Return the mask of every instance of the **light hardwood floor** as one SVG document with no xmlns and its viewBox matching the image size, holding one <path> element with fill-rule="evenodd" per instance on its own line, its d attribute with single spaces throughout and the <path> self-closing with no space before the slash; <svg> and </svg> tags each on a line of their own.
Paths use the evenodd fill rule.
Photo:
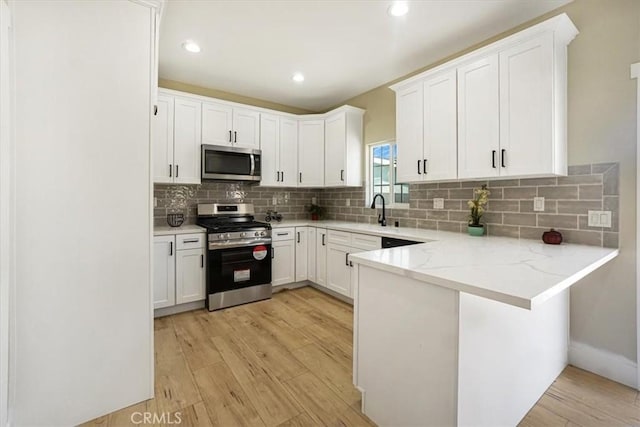
<svg viewBox="0 0 640 427">
<path fill-rule="evenodd" d="M 110 427 L 135 425 L 130 416 L 137 411 L 174 415 L 169 419 L 175 423 L 179 411 L 182 426 L 368 426 L 375 425 L 360 412 L 360 396 L 352 384 L 352 307 L 309 287 L 278 293 L 270 300 L 210 313 L 202 310 L 162 318 L 155 320 L 155 398 L 91 421 L 84 425 Z M 640 426 L 640 398 L 637 391 L 569 366 L 523 420 L 520 426 Z"/>
</svg>

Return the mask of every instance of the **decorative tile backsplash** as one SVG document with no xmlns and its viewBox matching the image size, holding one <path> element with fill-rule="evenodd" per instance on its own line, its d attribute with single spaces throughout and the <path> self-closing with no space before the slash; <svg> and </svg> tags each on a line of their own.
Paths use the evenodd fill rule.
<svg viewBox="0 0 640 427">
<path fill-rule="evenodd" d="M 154 225 L 166 225 L 166 214 L 171 213 L 185 213 L 186 223 L 195 223 L 197 214 L 197 203 L 210 203 L 241 202 L 254 204 L 256 212 L 256 218 L 261 219 L 265 217 L 267 210 L 275 210 L 283 214 L 285 219 L 308 219 L 309 215 L 305 210 L 305 206 L 309 205 L 315 196 L 320 202 L 320 190 L 315 189 L 279 188 L 270 188 L 241 183 L 228 183 L 206 182 L 199 185 L 186 185 L 154 184 L 154 196 L 158 202 L 154 212 Z"/>
<path fill-rule="evenodd" d="M 486 212 L 481 222 L 487 225 L 487 235 L 532 239 L 540 239 L 543 232 L 553 227 L 563 234 L 564 242 L 609 247 L 618 247 L 619 221 L 619 163 L 602 163 L 590 165 L 570 166 L 568 177 L 490 180 L 438 183 L 410 184 L 410 209 L 390 209 L 387 213 L 387 224 L 392 227 L 397 220 L 401 226 L 461 232 L 466 232 L 469 213 L 466 202 L 473 197 L 473 189 L 486 183 L 491 193 Z M 379 209 L 375 210 L 365 206 L 365 193 L 363 188 L 327 189 L 322 191 L 321 204 L 327 207 L 327 219 L 371 223 L 376 223 Z M 612 212 L 612 228 L 588 227 L 587 214 L 589 210 L 607 210 Z M 545 212 L 533 212 L 533 198 L 537 196 L 545 197 Z M 433 198 L 444 198 L 444 209 L 433 209 Z"/>
<path fill-rule="evenodd" d="M 553 227 L 563 234 L 564 242 L 618 248 L 619 222 L 619 163 L 602 163 L 590 165 L 570 166 L 568 177 L 492 180 L 414 184 L 410 184 L 410 209 L 388 209 L 387 224 L 392 227 L 397 220 L 400 226 L 462 232 L 466 232 L 469 212 L 466 202 L 473 197 L 473 189 L 486 183 L 491 193 L 486 212 L 481 221 L 487 225 L 487 235 L 532 239 L 540 239 L 543 232 Z M 371 223 L 376 223 L 378 211 L 365 206 L 365 192 L 363 187 L 334 189 L 269 188 L 246 184 L 206 182 L 200 185 L 155 185 L 154 192 L 158 204 L 154 211 L 155 225 L 165 225 L 167 213 L 180 212 L 186 213 L 186 223 L 195 223 L 197 203 L 232 202 L 254 203 L 257 219 L 263 218 L 268 210 L 276 210 L 283 215 L 285 220 L 300 220 L 310 218 L 305 208 L 315 196 L 320 205 L 327 208 L 326 219 Z M 612 212 L 612 228 L 588 227 L 588 210 L 607 210 Z M 545 198 L 545 212 L 533 212 L 533 199 L 537 195 Z M 444 209 L 433 209 L 433 198 L 444 198 Z"/>
</svg>

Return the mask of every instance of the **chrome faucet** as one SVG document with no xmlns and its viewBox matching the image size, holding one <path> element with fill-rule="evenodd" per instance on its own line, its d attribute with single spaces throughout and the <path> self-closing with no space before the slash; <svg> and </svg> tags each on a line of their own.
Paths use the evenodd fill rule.
<svg viewBox="0 0 640 427">
<path fill-rule="evenodd" d="M 385 207 L 385 199 L 383 195 L 379 193 L 374 195 L 371 206 L 371 210 L 376 208 L 375 204 L 378 197 L 382 198 L 382 214 L 378 216 L 378 223 L 380 223 L 382 227 L 386 226 Z"/>
</svg>

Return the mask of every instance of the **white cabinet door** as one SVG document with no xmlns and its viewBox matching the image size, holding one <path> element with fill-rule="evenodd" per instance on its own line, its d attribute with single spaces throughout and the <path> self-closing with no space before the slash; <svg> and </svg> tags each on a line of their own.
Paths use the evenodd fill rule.
<svg viewBox="0 0 640 427">
<path fill-rule="evenodd" d="M 307 227 L 307 248 L 308 252 L 307 261 L 307 274 L 308 280 L 315 283 L 317 279 L 316 278 L 316 271 L 317 267 L 316 262 L 316 229 L 313 227 Z"/>
<path fill-rule="evenodd" d="M 272 285 L 274 286 L 286 284 L 295 282 L 295 240 L 288 240 L 284 241 L 274 241 L 272 244 L 273 255 L 272 262 Z"/>
<path fill-rule="evenodd" d="M 315 283 L 322 286 L 326 286 L 327 260 L 327 230 L 319 228 L 316 231 L 316 242 L 315 261 L 316 265 L 315 276 Z"/>
<path fill-rule="evenodd" d="M 262 155 L 261 160 L 261 177 L 260 186 L 280 186 L 280 172 L 279 168 L 280 150 L 280 122 L 277 116 L 262 114 L 260 120 L 260 135 Z"/>
<path fill-rule="evenodd" d="M 176 254 L 175 236 L 158 236 L 154 237 L 153 264 L 153 305 L 155 309 L 172 306 L 175 305 L 175 252 Z"/>
<path fill-rule="evenodd" d="M 427 181 L 457 179 L 457 98 L 456 70 L 452 69 L 446 73 L 435 76 L 425 81 L 423 85 L 424 96 L 423 121 L 423 147 L 424 152 L 423 179 Z"/>
<path fill-rule="evenodd" d="M 325 186 L 341 186 L 344 184 L 345 174 L 346 138 L 346 112 L 340 112 L 325 119 L 325 151 L 327 155 L 325 157 Z"/>
<path fill-rule="evenodd" d="M 176 304 L 186 303 L 205 299 L 205 270 L 204 249 L 200 248 L 197 249 L 177 250 L 176 267 Z"/>
<path fill-rule="evenodd" d="M 411 86 L 397 92 L 396 97 L 396 117 L 397 171 L 397 181 L 402 183 L 422 181 L 423 177 L 423 161 L 424 157 L 423 148 L 423 86 L 421 82 L 417 82 Z"/>
<path fill-rule="evenodd" d="M 325 153 L 324 144 L 325 140 L 324 127 L 324 120 L 301 120 L 299 123 L 299 137 L 298 148 L 299 170 L 299 187 L 324 187 L 324 169 Z"/>
<path fill-rule="evenodd" d="M 296 227 L 295 233 L 296 241 L 295 251 L 296 267 L 295 269 L 296 273 L 296 282 L 303 281 L 308 279 L 308 231 L 307 227 Z"/>
<path fill-rule="evenodd" d="M 154 183 L 173 183 L 174 131 L 174 101 L 173 97 L 163 95 L 159 95 L 157 102 L 157 113 L 153 118 L 152 148 L 153 166 Z"/>
<path fill-rule="evenodd" d="M 458 68 L 458 178 L 482 178 L 499 176 L 499 108 L 498 75 L 498 58 L 496 54 L 462 67 Z"/>
<path fill-rule="evenodd" d="M 548 175 L 556 173 L 554 162 L 554 141 L 553 122 L 554 108 L 562 108 L 554 105 L 553 94 L 553 34 L 547 34 L 501 52 L 499 57 L 500 65 L 500 153 L 499 158 L 500 176 Z"/>
<path fill-rule="evenodd" d="M 352 249 L 348 247 L 334 244 L 329 244 L 327 247 L 327 288 L 328 288 L 342 295 L 349 297 L 351 296 L 351 282 L 350 278 L 351 272 L 351 268 L 347 259 L 348 254 L 352 252 Z"/>
<path fill-rule="evenodd" d="M 232 146 L 232 126 L 233 108 L 227 105 L 207 102 L 202 104 L 202 144 Z"/>
<path fill-rule="evenodd" d="M 281 173 L 281 185 L 288 187 L 296 187 L 300 178 L 298 170 L 298 124 L 296 120 L 280 117 L 279 154 L 280 158 L 279 169 Z"/>
<path fill-rule="evenodd" d="M 186 184 L 200 184 L 201 180 L 200 171 L 201 167 L 200 162 L 201 154 L 200 150 L 201 142 L 201 103 L 194 101 L 179 98 L 175 98 L 174 105 L 174 182 Z"/>
<path fill-rule="evenodd" d="M 260 149 L 260 113 L 254 110 L 239 108 L 233 108 L 233 145 L 247 148 Z"/>
</svg>

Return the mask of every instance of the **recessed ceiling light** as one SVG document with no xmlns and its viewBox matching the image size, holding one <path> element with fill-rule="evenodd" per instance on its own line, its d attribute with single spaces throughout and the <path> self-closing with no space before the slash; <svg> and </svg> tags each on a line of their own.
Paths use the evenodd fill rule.
<svg viewBox="0 0 640 427">
<path fill-rule="evenodd" d="M 292 79 L 294 82 L 299 83 L 303 82 L 305 79 L 304 75 L 302 73 L 296 72 L 298 73 L 293 74 Z"/>
<path fill-rule="evenodd" d="M 188 41 L 183 42 L 182 47 L 187 51 L 193 53 L 199 53 L 201 50 L 200 46 L 195 42 L 191 40 L 186 40 Z"/>
<path fill-rule="evenodd" d="M 409 9 L 407 2 L 403 1 L 396 1 L 388 8 L 388 12 L 391 16 L 398 17 L 406 15 L 408 13 Z"/>
</svg>

